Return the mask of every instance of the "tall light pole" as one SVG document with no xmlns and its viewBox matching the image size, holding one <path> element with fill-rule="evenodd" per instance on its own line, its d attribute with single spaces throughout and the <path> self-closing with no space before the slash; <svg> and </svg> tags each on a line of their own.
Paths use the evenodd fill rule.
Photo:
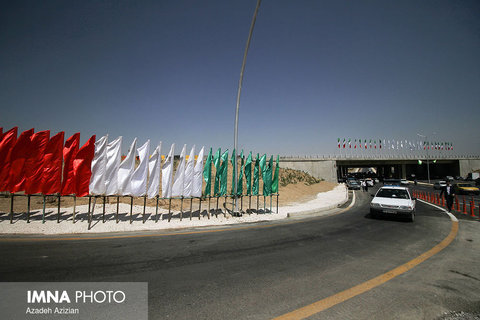
<svg viewBox="0 0 480 320">
<path fill-rule="evenodd" d="M 234 178 L 234 194 L 233 196 L 235 204 L 235 208 L 234 213 L 238 212 L 237 193 L 237 187 L 238 182 L 237 175 L 237 161 L 236 154 L 238 146 L 238 124 L 239 112 L 240 98 L 246 61 L 247 56 L 255 24 L 257 15 L 261 1 L 262 0 L 257 0 L 257 4 L 255 10 L 252 20 L 244 54 L 243 59 L 238 87 L 237 97 L 236 104 L 235 121 L 234 130 L 234 145 L 235 155 L 234 153 L 235 159 L 234 158 L 235 164 L 233 172 Z"/>
<path fill-rule="evenodd" d="M 427 160 L 427 169 L 428 183 L 431 183 L 430 177 L 429 162 L 429 150 L 430 144 L 429 146 L 426 150 Z M 425 139 L 428 144 L 428 137 L 424 135 L 417 133 L 417 135 Z M 434 131 L 433 136 L 435 133 Z"/>
</svg>

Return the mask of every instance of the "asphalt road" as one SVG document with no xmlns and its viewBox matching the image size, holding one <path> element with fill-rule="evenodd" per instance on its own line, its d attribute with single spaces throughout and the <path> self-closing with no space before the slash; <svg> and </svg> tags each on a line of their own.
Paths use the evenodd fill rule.
<svg viewBox="0 0 480 320">
<path fill-rule="evenodd" d="M 449 235 L 453 224 L 446 214 L 426 204 L 417 203 L 417 220 L 412 223 L 393 218 L 385 219 L 371 219 L 368 214 L 369 194 L 357 190 L 356 205 L 348 211 L 335 215 L 298 220 L 290 220 L 272 224 L 260 224 L 211 230 L 215 232 L 113 239 L 64 241 L 0 241 L 0 281 L 147 281 L 149 286 L 149 319 L 271 319 L 326 298 L 372 279 L 408 262 L 434 247 Z M 374 288 L 313 315 L 309 319 L 436 319 L 451 311 L 480 312 L 480 237 L 478 220 L 460 215 L 459 230 L 453 242 L 442 251 L 410 270 Z"/>
</svg>

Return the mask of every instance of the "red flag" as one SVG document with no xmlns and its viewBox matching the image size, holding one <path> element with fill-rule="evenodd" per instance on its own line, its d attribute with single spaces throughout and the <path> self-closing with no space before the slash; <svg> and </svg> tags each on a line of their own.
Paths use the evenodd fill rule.
<svg viewBox="0 0 480 320">
<path fill-rule="evenodd" d="M 36 133 L 31 136 L 31 148 L 25 166 L 25 172 L 26 178 L 25 193 L 30 194 L 41 193 L 42 188 L 43 165 L 45 152 L 49 139 L 50 133 L 49 129 L 45 131 L 41 131 Z"/>
<path fill-rule="evenodd" d="M 25 172 L 25 164 L 31 150 L 31 137 L 35 131 L 32 127 L 32 129 L 22 132 L 18 138 L 12 150 L 10 160 L 10 168 L 9 177 L 8 183 L 9 191 L 13 193 L 25 190 L 26 177 Z"/>
<path fill-rule="evenodd" d="M 2 139 L 0 141 L 0 191 L 8 191 L 8 179 L 10 167 L 10 157 L 12 149 L 16 142 L 17 136 L 17 132 L 18 128 L 14 127 L 2 135 Z"/>
<path fill-rule="evenodd" d="M 61 190 L 62 195 L 75 194 L 75 177 L 73 167 L 73 163 L 77 153 L 79 149 L 79 145 L 80 133 L 76 133 L 66 140 L 65 145 L 63 149 L 64 167 L 63 171 L 62 192 Z"/>
<path fill-rule="evenodd" d="M 85 196 L 89 194 L 89 186 L 91 175 L 91 163 L 93 159 L 95 150 L 95 141 L 96 137 L 94 134 L 79 150 L 73 162 L 73 169 L 75 173 L 75 178 L 76 188 L 75 192 L 76 196 L 81 197 Z"/>
<path fill-rule="evenodd" d="M 62 156 L 62 152 L 64 137 L 64 132 L 60 132 L 52 137 L 49 141 L 46 147 L 43 165 L 42 190 L 42 194 L 49 194 L 60 193 L 61 189 L 61 174 L 63 157 Z"/>
</svg>

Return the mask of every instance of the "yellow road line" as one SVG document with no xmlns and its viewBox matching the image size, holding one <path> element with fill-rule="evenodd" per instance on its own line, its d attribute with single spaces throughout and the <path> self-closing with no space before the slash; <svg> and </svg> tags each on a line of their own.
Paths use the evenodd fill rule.
<svg viewBox="0 0 480 320">
<path fill-rule="evenodd" d="M 455 238 L 458 232 L 458 221 L 452 220 L 452 226 L 449 235 L 441 242 L 433 248 L 412 260 L 390 271 L 365 282 L 319 301 L 278 317 L 274 320 L 299 319 L 304 319 L 338 304 L 372 289 L 408 271 L 428 259 L 442 250 L 450 244 Z"/>
</svg>

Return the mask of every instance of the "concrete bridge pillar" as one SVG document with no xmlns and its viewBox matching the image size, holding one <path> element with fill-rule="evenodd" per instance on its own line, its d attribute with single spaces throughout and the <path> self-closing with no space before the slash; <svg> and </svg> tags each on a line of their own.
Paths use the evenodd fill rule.
<svg viewBox="0 0 480 320">
<path fill-rule="evenodd" d="M 405 163 L 401 165 L 401 177 L 402 179 L 406 179 L 406 165 Z"/>
</svg>

